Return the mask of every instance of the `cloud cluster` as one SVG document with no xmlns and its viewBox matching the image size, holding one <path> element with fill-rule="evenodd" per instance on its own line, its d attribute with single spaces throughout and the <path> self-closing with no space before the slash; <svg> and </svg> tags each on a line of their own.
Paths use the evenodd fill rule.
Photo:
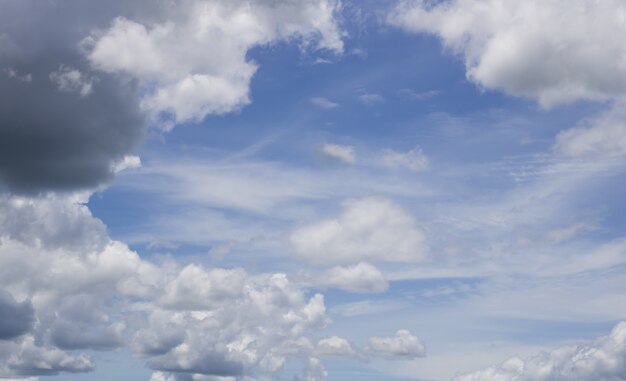
<svg viewBox="0 0 626 381">
<path fill-rule="evenodd" d="M 512 95 L 538 99 L 544 107 L 581 100 L 601 100 L 612 99 L 626 92 L 626 48 L 616 36 L 624 35 L 626 31 L 626 21 L 623 16 L 626 11 L 626 5 L 618 0 L 599 1 L 581 0 L 531 0 L 527 1 L 473 0 L 454 0 L 435 3 L 423 0 L 402 0 L 388 18 L 389 22 L 411 32 L 427 33 L 437 35 L 446 47 L 463 57 L 468 79 L 482 87 L 500 90 Z"/>
<path fill-rule="evenodd" d="M 456 376 L 454 381 L 559 381 L 582 380 L 611 381 L 622 380 L 626 374 L 626 322 L 621 322 L 614 327 L 609 336 L 602 337 L 590 344 L 565 346 L 524 359 L 516 358 L 509 359 L 501 364 L 474 373 Z"/>
<path fill-rule="evenodd" d="M 0 197 L 1 220 L 0 239 L 0 312 L 3 318 L 0 324 L 0 378 L 55 375 L 61 372 L 87 372 L 95 370 L 95 365 L 84 350 L 110 350 L 127 346 L 155 372 L 153 379 L 188 380 L 207 380 L 211 377 L 246 377 L 253 374 L 277 375 L 289 361 L 300 361 L 303 368 L 300 379 L 325 381 L 326 372 L 318 356 L 346 356 L 341 337 L 314 345 L 309 336 L 329 323 L 322 294 L 313 294 L 281 273 L 252 275 L 239 268 L 208 268 L 198 264 L 179 265 L 174 262 L 154 263 L 142 259 L 124 244 L 109 238 L 101 222 L 91 216 L 81 197 L 76 195 L 50 196 L 33 198 Z M 389 358 L 405 358 L 376 351 L 367 355 Z"/>
</svg>

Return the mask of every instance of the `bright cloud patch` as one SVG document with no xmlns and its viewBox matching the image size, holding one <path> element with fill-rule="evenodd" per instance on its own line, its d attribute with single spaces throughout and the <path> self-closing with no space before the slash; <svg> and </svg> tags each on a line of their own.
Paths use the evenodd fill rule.
<svg viewBox="0 0 626 381">
<path fill-rule="evenodd" d="M 418 227 L 411 215 L 397 205 L 385 199 L 377 198 L 351 199 L 343 203 L 343 211 L 338 217 L 311 224 L 295 230 L 291 235 L 291 242 L 296 255 L 313 262 L 322 263 L 347 263 L 365 260 L 397 262 L 417 262 L 424 258 L 426 248 L 425 235 Z"/>
<path fill-rule="evenodd" d="M 486 88 L 501 90 L 512 95 L 535 98 L 545 107 L 585 99 L 610 99 L 626 91 L 626 47 L 619 38 L 612 37 L 626 34 L 626 4 L 619 0 L 598 1 L 580 0 L 534 0 L 524 1 L 476 0 L 457 0 L 434 3 L 421 0 L 403 0 L 388 17 L 390 22 L 408 31 L 434 34 L 440 37 L 446 47 L 463 56 L 468 79 Z"/>
<path fill-rule="evenodd" d="M 267 2 L 261 1 L 213 1 L 182 0 L 175 3 L 177 9 L 168 16 L 168 21 L 154 24 L 140 22 L 121 17 L 116 19 L 108 30 L 93 35 L 82 43 L 88 48 L 88 57 L 94 67 L 107 72 L 124 72 L 140 79 L 146 86 L 146 94 L 143 99 L 144 108 L 155 113 L 167 112 L 172 114 L 173 121 L 200 120 L 210 114 L 223 114 L 240 108 L 250 102 L 249 91 L 250 81 L 256 70 L 256 64 L 246 59 L 247 52 L 254 47 L 278 41 L 299 38 L 305 44 L 314 44 L 318 47 L 341 53 L 343 46 L 334 17 L 338 6 L 333 0 Z"/>
</svg>

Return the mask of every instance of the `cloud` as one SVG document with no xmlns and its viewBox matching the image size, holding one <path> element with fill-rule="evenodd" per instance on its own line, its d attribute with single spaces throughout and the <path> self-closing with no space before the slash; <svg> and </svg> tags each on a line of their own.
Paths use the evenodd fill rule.
<svg viewBox="0 0 626 381">
<path fill-rule="evenodd" d="M 370 197 L 371 198 L 351 199 L 344 202 L 342 208 L 342 213 L 337 217 L 301 227 L 292 232 L 290 239 L 294 252 L 298 256 L 309 261 L 319 263 L 352 263 L 364 260 L 396 262 L 416 262 L 423 259 L 426 251 L 425 235 L 410 215 L 400 207 L 389 200 Z"/>
<path fill-rule="evenodd" d="M 224 297 L 208 296 L 209 301 L 204 301 L 199 294 L 197 302 L 187 305 L 188 296 L 180 294 L 181 302 L 172 304 L 178 309 L 172 310 L 168 304 L 165 309 L 156 309 L 150 313 L 147 324 L 138 331 L 134 338 L 134 347 L 152 369 L 169 372 L 227 376 L 245 374 L 254 369 L 272 373 L 279 370 L 287 357 L 294 355 L 306 357 L 312 353 L 312 347 L 303 335 L 312 329 L 323 327 L 326 323 L 325 308 L 322 295 L 316 294 L 309 298 L 283 274 L 252 277 L 238 270 L 242 283 L 238 287 L 228 288 L 229 280 L 219 286 L 229 289 Z M 217 271 L 224 272 L 228 270 L 202 270 L 197 266 L 194 272 L 205 271 L 206 276 Z M 189 272 L 188 266 L 179 275 Z M 170 286 L 166 286 L 166 293 Z"/>
<path fill-rule="evenodd" d="M 349 164 L 355 164 L 357 159 L 356 155 L 352 146 L 345 146 L 327 143 L 319 147 L 318 151 L 323 157 L 337 161 L 343 162 Z"/>
<path fill-rule="evenodd" d="M 370 106 L 381 103 L 385 102 L 385 98 L 378 94 L 371 93 L 367 93 L 359 96 L 358 97 L 359 101 L 364 104 L 368 106 Z"/>
<path fill-rule="evenodd" d="M 242 269 L 235 269 L 231 270 L 219 269 L 206 270 L 196 265 L 188 265 L 180 272 L 176 278 L 166 286 L 165 293 L 161 299 L 160 304 L 167 308 L 176 309 L 198 309 L 198 310 L 214 308 L 222 303 L 235 297 L 241 293 L 243 288 L 246 274 Z"/>
<path fill-rule="evenodd" d="M 39 375 L 44 376 L 56 375 L 61 372 L 80 373 L 89 372 L 95 370 L 95 364 L 85 355 L 72 356 L 67 353 L 55 348 L 40 347 L 36 345 L 33 338 L 29 337 L 24 340 L 20 344 L 9 357 L 6 366 L 10 371 L 19 376 Z"/>
<path fill-rule="evenodd" d="M 0 315 L 2 318 L 0 321 L 0 340 L 7 340 L 15 338 L 24 334 L 31 329 L 35 320 L 34 317 L 34 311 L 30 301 L 26 301 L 19 303 L 14 299 L 12 295 L 7 292 L 0 289 Z"/>
<path fill-rule="evenodd" d="M 122 171 L 141 168 L 142 164 L 140 157 L 133 155 L 126 155 L 123 159 L 114 165 L 113 170 L 116 173 L 122 172 Z"/>
<path fill-rule="evenodd" d="M 49 75 L 50 80 L 56 85 L 60 91 L 71 92 L 76 92 L 84 97 L 90 95 L 93 91 L 93 84 L 94 80 L 85 76 L 85 75 L 78 70 L 63 66 L 61 66 L 57 71 L 53 72 Z"/>
<path fill-rule="evenodd" d="M 554 147 L 555 151 L 562 155 L 570 157 L 585 157 L 590 158 L 613 157 L 617 157 L 626 155 L 626 116 L 623 110 L 623 102 L 619 102 L 598 116 L 589 120 L 583 122 L 580 126 L 564 130 L 557 135 Z"/>
<path fill-rule="evenodd" d="M 408 360 L 423 357 L 427 354 L 424 346 L 418 337 L 414 336 L 407 330 L 398 330 L 394 336 L 388 337 L 373 337 L 369 339 L 368 344 L 364 349 L 364 352 L 370 355 L 381 358 L 397 360 Z"/>
<path fill-rule="evenodd" d="M 608 336 L 602 337 L 589 344 L 565 346 L 524 359 L 512 358 L 498 365 L 473 373 L 461 375 L 454 378 L 455 381 L 526 381 L 580 380 L 610 381 L 623 379 L 626 374 L 626 322 L 619 322 Z"/>
<path fill-rule="evenodd" d="M 9 75 L 0 75 L 0 189 L 29 194 L 50 190 L 66 190 L 95 188 L 112 179 L 111 165 L 133 150 L 141 139 L 145 123 L 137 98 L 135 83 L 106 73 L 98 73 L 98 81 L 76 45 L 91 25 L 102 21 L 108 12 L 94 12 L 86 2 L 63 3 L 9 0 L 5 2 L 0 20 L 1 49 L 0 66 Z M 116 1 L 110 3 L 110 10 L 117 8 Z M 18 19 L 25 22 L 14 23 Z"/>
<path fill-rule="evenodd" d="M 331 109 L 339 107 L 339 104 L 331 101 L 329 99 L 322 97 L 313 97 L 309 99 L 311 103 L 316 106 L 323 109 Z"/>
<path fill-rule="evenodd" d="M 374 266 L 365 262 L 361 262 L 353 266 L 344 267 L 338 266 L 325 271 L 318 276 L 316 284 L 322 286 L 333 287 L 352 292 L 363 293 L 379 293 L 388 290 L 388 284 L 384 276 L 380 270 Z"/>
<path fill-rule="evenodd" d="M 383 150 L 380 156 L 381 163 L 388 167 L 403 167 L 412 171 L 423 171 L 429 169 L 429 161 L 427 156 L 423 152 L 419 146 L 407 152 L 400 152 L 390 149 Z"/>
<path fill-rule="evenodd" d="M 140 80 L 146 90 L 142 100 L 143 108 L 155 114 L 168 113 L 174 122 L 194 120 L 198 121 L 211 114 L 222 114 L 236 110 L 250 103 L 249 84 L 258 66 L 246 58 L 248 51 L 257 46 L 267 45 L 277 41 L 300 39 L 304 45 L 313 45 L 317 48 L 341 52 L 344 47 L 334 18 L 339 5 L 333 0 L 299 1 L 281 1 L 270 3 L 263 1 L 216 1 L 182 0 L 172 3 L 163 22 L 151 23 L 120 17 L 116 18 L 108 29 L 95 33 L 83 42 L 92 65 L 102 71 L 126 73 Z"/>
<path fill-rule="evenodd" d="M 276 374 L 291 359 L 298 359 L 304 362 L 303 377 L 319 375 L 323 367 L 316 358 L 315 346 L 306 338 L 313 332 L 324 328 L 328 322 L 323 294 L 313 294 L 281 273 L 250 275 L 241 269 L 209 268 L 196 264 L 180 266 L 174 262 L 155 264 L 145 261 L 121 242 L 110 239 L 98 220 L 92 217 L 78 196 L 4 197 L 0 201 L 6 216 L 21 216 L 17 219 L 7 218 L 0 232 L 0 283 L 12 291 L 12 296 L 1 293 L 0 308 L 6 318 L 0 324 L 4 341 L 0 339 L 0 377 L 54 375 L 63 372 L 90 372 L 96 366 L 86 354 L 65 352 L 85 350 L 110 350 L 127 345 L 152 370 L 173 374 L 175 380 L 207 380 L 214 376 L 244 376 L 252 374 Z M 23 299 L 28 295 L 33 303 L 14 301 Z M 30 226 L 23 230 L 18 226 Z"/>
<path fill-rule="evenodd" d="M 336 336 L 333 336 L 319 340 L 316 346 L 316 350 L 319 355 L 323 356 L 346 357 L 359 357 L 358 350 L 347 340 L 343 338 Z"/>
<path fill-rule="evenodd" d="M 537 99 L 543 107 L 547 107 L 579 100 L 599 100 L 612 99 L 626 92 L 626 66 L 622 64 L 626 56 L 626 47 L 617 39 L 610 37 L 626 34 L 626 24 L 622 16 L 626 9 L 626 5 L 620 1 L 557 0 L 553 1 L 532 0 L 524 2 L 491 0 L 457 0 L 434 3 L 421 0 L 404 0 L 388 15 L 388 22 L 410 32 L 434 34 L 440 38 L 445 46 L 463 57 L 468 79 L 484 88 L 501 90 L 512 95 Z"/>
</svg>

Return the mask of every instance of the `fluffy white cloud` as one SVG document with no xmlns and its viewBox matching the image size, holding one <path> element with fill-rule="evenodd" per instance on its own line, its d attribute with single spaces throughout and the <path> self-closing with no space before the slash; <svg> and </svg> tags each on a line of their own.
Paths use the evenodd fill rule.
<svg viewBox="0 0 626 381">
<path fill-rule="evenodd" d="M 400 152 L 390 149 L 383 150 L 380 157 L 382 164 L 389 167 L 403 167 L 413 171 L 423 171 L 429 169 L 429 161 L 427 156 L 423 152 L 419 146 L 407 152 Z"/>
<path fill-rule="evenodd" d="M 327 143 L 319 147 L 318 151 L 321 156 L 325 158 L 350 164 L 354 164 L 356 161 L 356 155 L 352 146 L 344 146 L 335 144 L 331 144 Z"/>
<path fill-rule="evenodd" d="M 596 100 L 611 99 L 626 92 L 626 47 L 617 36 L 626 35 L 626 4 L 620 0 L 595 1 L 591 0 L 529 0 L 525 1 L 505 0 L 454 0 L 435 3 L 423 0 L 402 0 L 389 16 L 389 22 L 411 32 L 428 33 L 438 35 L 446 47 L 463 56 L 468 79 L 485 88 L 501 90 L 512 95 L 535 98 L 545 107 L 583 99 Z"/>
<path fill-rule="evenodd" d="M 623 107 L 623 102 L 618 102 L 617 104 L 597 117 L 583 122 L 581 126 L 561 131 L 557 136 L 555 146 L 555 150 L 562 155 L 573 157 L 614 157 L 626 155 L 626 114 Z"/>
<path fill-rule="evenodd" d="M 581 380 L 608 381 L 623 380 L 626 375 L 626 322 L 621 322 L 615 326 L 609 336 L 599 338 L 595 342 L 585 345 L 574 345 L 561 347 L 523 360 L 519 358 L 512 358 L 500 364 L 474 373 L 462 375 L 455 377 L 455 381 L 558 381 Z"/>
<path fill-rule="evenodd" d="M 417 225 L 412 216 L 399 206 L 386 199 L 369 197 L 370 198 L 350 199 L 343 203 L 343 211 L 339 216 L 299 228 L 293 231 L 290 238 L 295 254 L 309 261 L 319 263 L 352 263 L 366 260 L 396 262 L 416 262 L 423 259 L 426 251 L 425 235 Z"/>
<path fill-rule="evenodd" d="M 333 287 L 353 292 L 364 293 L 377 293 L 386 291 L 388 288 L 388 284 L 384 276 L 380 270 L 369 263 L 362 262 L 352 266 L 345 266 L 347 267 L 337 266 L 325 271 L 317 278 L 317 284 L 323 286 Z"/>
<path fill-rule="evenodd" d="M 246 55 L 251 48 L 279 41 L 298 39 L 304 44 L 339 52 L 343 49 L 340 32 L 334 18 L 340 4 L 333 0 L 297 1 L 220 1 L 180 0 L 172 3 L 166 11 L 166 21 L 156 23 L 142 22 L 120 17 L 115 20 L 109 29 L 92 35 L 83 44 L 93 67 L 108 72 L 124 72 L 140 79 L 145 86 L 146 92 L 143 101 L 143 106 L 154 113 L 169 112 L 174 122 L 189 120 L 200 120 L 210 114 L 223 114 L 240 108 L 250 102 L 249 85 L 257 67 L 255 63 L 247 60 Z"/>
<path fill-rule="evenodd" d="M 413 335 L 407 330 L 398 330 L 394 336 L 388 337 L 373 337 L 369 339 L 368 344 L 364 349 L 364 352 L 372 356 L 382 358 L 398 360 L 405 360 L 418 358 L 426 356 L 426 350 L 419 338 Z"/>
</svg>

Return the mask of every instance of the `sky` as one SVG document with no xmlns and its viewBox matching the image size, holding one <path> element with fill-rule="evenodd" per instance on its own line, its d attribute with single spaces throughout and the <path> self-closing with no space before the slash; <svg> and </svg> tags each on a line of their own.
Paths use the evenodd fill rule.
<svg viewBox="0 0 626 381">
<path fill-rule="evenodd" d="M 137 0 L 0 0 L 0 380 L 49 381 L 582 381 L 626 381 L 626 151 L 626 22 L 626 3 L 621 0 Z"/>
</svg>

